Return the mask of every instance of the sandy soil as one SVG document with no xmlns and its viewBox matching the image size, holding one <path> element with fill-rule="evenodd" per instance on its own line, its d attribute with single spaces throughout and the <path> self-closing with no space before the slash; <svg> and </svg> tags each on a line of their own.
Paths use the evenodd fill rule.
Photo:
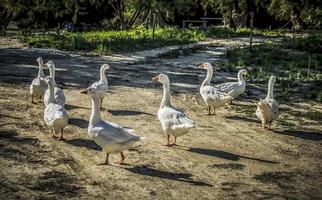
<svg viewBox="0 0 322 200">
<path fill-rule="evenodd" d="M 104 57 L 81 56 L 53 50 L 20 48 L 0 48 L 1 61 L 0 82 L 0 199 L 113 199 L 221 199 L 225 198 L 236 199 L 319 199 L 322 195 L 322 146 L 321 105 L 312 102 L 298 103 L 283 102 L 281 115 L 271 131 L 263 130 L 255 116 L 254 102 L 264 95 L 265 88 L 249 86 L 246 93 L 230 108 L 221 108 L 216 116 L 203 115 L 206 111 L 198 95 L 198 86 L 206 74 L 195 67 L 199 62 L 220 59 L 221 54 L 217 47 L 210 47 L 194 53 L 170 59 L 154 59 L 148 63 L 141 63 L 117 61 Z M 97 79 L 99 65 L 106 62 L 114 66 L 108 77 L 112 86 L 104 102 L 105 108 L 102 112 L 102 118 L 133 129 L 147 139 L 126 153 L 126 165 L 99 166 L 95 165 L 104 159 L 103 154 L 98 146 L 87 137 L 87 126 L 90 114 L 90 99 L 78 93 L 81 89 Z M 45 60 L 52 59 L 58 64 L 57 81 L 64 89 L 67 100 L 67 109 L 70 117 L 69 124 L 65 131 L 67 140 L 64 142 L 51 139 L 42 119 L 44 106 L 40 104 L 30 104 L 29 99 L 29 82 L 37 73 L 35 61 L 36 56 L 43 56 Z M 172 102 L 184 110 L 195 122 L 197 127 L 188 134 L 178 139 L 179 147 L 170 148 L 163 146 L 165 139 L 156 115 L 161 98 L 161 85 L 151 82 L 151 77 L 159 72 L 167 72 L 173 81 L 172 94 Z M 219 73 L 215 80 L 219 82 L 235 78 L 235 74 Z M 118 155 L 112 155 L 112 161 L 118 161 Z"/>
</svg>

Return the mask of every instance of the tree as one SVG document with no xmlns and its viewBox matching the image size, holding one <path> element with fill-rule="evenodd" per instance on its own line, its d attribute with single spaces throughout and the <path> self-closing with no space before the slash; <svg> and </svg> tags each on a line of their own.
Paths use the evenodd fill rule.
<svg viewBox="0 0 322 200">
<path fill-rule="evenodd" d="M 316 27 L 321 27 L 322 23 L 322 2 L 318 0 L 271 0 L 267 8 L 270 14 L 274 15 L 277 19 L 287 20 L 291 20 L 292 24 L 295 29 L 302 29 L 304 25 L 304 23 L 309 26 Z"/>
</svg>

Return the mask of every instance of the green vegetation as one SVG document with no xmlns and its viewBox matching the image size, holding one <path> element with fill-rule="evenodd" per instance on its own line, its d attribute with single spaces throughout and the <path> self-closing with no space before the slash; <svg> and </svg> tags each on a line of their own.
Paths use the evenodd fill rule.
<svg viewBox="0 0 322 200">
<path fill-rule="evenodd" d="M 295 94 L 305 98 L 321 101 L 321 91 L 318 89 L 322 87 L 322 48 L 322 36 L 309 36 L 304 38 L 286 39 L 277 43 L 266 43 L 262 45 L 254 46 L 251 53 L 248 48 L 239 48 L 230 50 L 226 52 L 227 61 L 221 64 L 220 68 L 227 71 L 236 70 L 235 66 L 248 68 L 250 72 L 248 76 L 251 82 L 266 82 L 271 74 L 275 74 L 278 78 L 278 84 L 280 87 L 282 96 L 287 98 Z M 297 91 L 293 90 L 298 87 Z"/>
<path fill-rule="evenodd" d="M 226 23 L 232 28 L 249 27 L 250 12 L 254 12 L 255 20 L 255 27 L 282 27 L 281 23 L 298 30 L 305 28 L 321 28 L 322 24 L 322 10 L 320 1 L 308 1 L 300 0 L 296 1 L 284 0 L 240 0 L 236 1 L 218 0 L 134 0 L 57 0 L 53 1 L 47 0 L 1 0 L 0 9 L 0 30 L 5 31 L 6 28 L 10 21 L 16 21 L 20 28 L 62 28 L 63 22 L 73 22 L 77 27 L 82 27 L 84 23 L 116 30 L 123 30 L 135 28 L 143 24 L 151 27 L 152 23 L 159 25 L 178 25 L 182 19 L 199 19 L 206 13 L 208 17 L 221 16 L 227 18 Z"/>
<path fill-rule="evenodd" d="M 22 37 L 22 41 L 27 43 L 32 46 L 37 47 L 51 47 L 63 50 L 71 51 L 80 50 L 92 51 L 101 54 L 108 54 L 112 52 L 120 52 L 137 51 L 160 47 L 164 46 L 185 44 L 199 41 L 204 39 L 205 35 L 201 32 L 196 30 L 186 30 L 174 28 L 158 28 L 155 32 L 155 39 L 152 38 L 152 30 L 140 28 L 141 29 L 134 29 L 130 31 L 104 31 L 92 32 L 70 33 L 66 33 L 62 35 L 49 34 L 43 35 L 31 35 Z"/>
<path fill-rule="evenodd" d="M 56 48 L 61 50 L 74 51 L 79 51 L 81 50 L 93 52 L 100 54 L 110 54 L 113 52 L 125 52 L 138 51 L 167 46 L 187 44 L 211 38 L 236 37 L 249 36 L 250 32 L 250 29 L 244 28 L 233 30 L 235 29 L 223 28 L 213 28 L 205 30 L 193 29 L 185 29 L 171 28 L 157 28 L 155 31 L 155 39 L 152 38 L 152 29 L 138 28 L 127 31 L 107 31 L 85 32 L 67 32 L 62 35 L 52 34 L 26 35 L 21 37 L 21 40 L 31 46 L 36 47 L 47 47 Z M 260 30 L 254 29 L 254 35 L 261 36 L 277 36 L 284 34 L 285 30 L 270 31 L 266 30 Z"/>
<path fill-rule="evenodd" d="M 249 37 L 251 33 L 251 29 L 249 28 L 240 28 L 236 29 L 226 28 L 211 28 L 204 31 L 207 37 L 213 38 L 215 37 L 216 38 L 243 37 Z M 265 36 L 269 37 L 282 36 L 289 32 L 288 30 L 282 29 L 269 30 L 267 29 L 253 29 L 253 35 L 256 36 Z"/>
</svg>

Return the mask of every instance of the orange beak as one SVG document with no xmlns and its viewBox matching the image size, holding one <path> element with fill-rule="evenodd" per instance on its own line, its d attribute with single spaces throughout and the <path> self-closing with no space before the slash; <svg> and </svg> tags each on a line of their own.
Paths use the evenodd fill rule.
<svg viewBox="0 0 322 200">
<path fill-rule="evenodd" d="M 153 76 L 152 80 L 159 81 L 160 79 L 159 75 L 154 77 Z"/>
<path fill-rule="evenodd" d="M 89 92 L 86 90 L 84 90 L 79 93 L 81 94 L 87 94 Z"/>
<path fill-rule="evenodd" d="M 201 64 L 200 66 L 199 64 L 199 68 L 205 69 L 203 68 L 205 68 L 205 64 Z"/>
</svg>

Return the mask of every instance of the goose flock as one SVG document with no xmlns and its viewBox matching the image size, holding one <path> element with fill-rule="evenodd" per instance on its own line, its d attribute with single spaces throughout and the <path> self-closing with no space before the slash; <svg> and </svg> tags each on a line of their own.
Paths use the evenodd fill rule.
<svg viewBox="0 0 322 200">
<path fill-rule="evenodd" d="M 89 96 L 91 100 L 92 108 L 88 128 L 88 136 L 103 149 L 106 154 L 105 161 L 99 164 L 105 165 L 109 164 L 109 154 L 120 154 L 121 158 L 118 164 L 123 164 L 125 157 L 123 152 L 131 148 L 137 142 L 145 139 L 137 135 L 134 130 L 123 127 L 115 123 L 107 121 L 101 118 L 101 114 L 102 104 L 108 90 L 108 82 L 105 73 L 111 67 L 107 64 L 103 64 L 100 69 L 100 80 L 94 83 L 86 89 L 79 93 Z M 63 130 L 68 124 L 68 115 L 65 109 L 65 96 L 63 90 L 56 85 L 55 78 L 55 65 L 53 61 L 48 61 L 45 65 L 42 58 L 38 56 L 37 61 L 39 65 L 39 69 L 37 77 L 31 82 L 30 89 L 31 101 L 33 104 L 36 97 L 41 102 L 42 98 L 45 105 L 44 114 L 44 120 L 47 126 L 51 128 L 52 132 L 52 138 L 57 138 L 60 132 L 59 140 L 64 140 L 63 134 Z M 176 145 L 177 137 L 182 136 L 186 134 L 195 127 L 193 120 L 186 115 L 182 110 L 173 106 L 170 100 L 170 78 L 165 74 L 159 74 L 151 79 L 162 84 L 163 88 L 163 96 L 158 113 L 158 117 L 167 140 L 166 146 L 172 147 Z M 199 68 L 207 70 L 207 74 L 205 79 L 200 86 L 200 94 L 208 108 L 207 115 L 214 115 L 216 110 L 225 105 L 245 92 L 246 84 L 244 77 L 248 71 L 242 68 L 238 73 L 238 82 L 229 82 L 216 85 L 211 85 L 211 81 L 213 74 L 213 67 L 210 63 L 206 62 L 199 66 Z M 276 76 L 271 76 L 268 85 L 268 90 L 266 98 L 260 100 L 257 104 L 256 116 L 261 120 L 263 128 L 270 129 L 272 123 L 278 116 L 278 110 L 279 106 L 273 95 L 274 85 L 276 81 Z M 43 71 L 44 66 L 49 67 L 50 75 L 46 77 Z M 173 141 L 170 141 L 172 135 Z"/>
</svg>

